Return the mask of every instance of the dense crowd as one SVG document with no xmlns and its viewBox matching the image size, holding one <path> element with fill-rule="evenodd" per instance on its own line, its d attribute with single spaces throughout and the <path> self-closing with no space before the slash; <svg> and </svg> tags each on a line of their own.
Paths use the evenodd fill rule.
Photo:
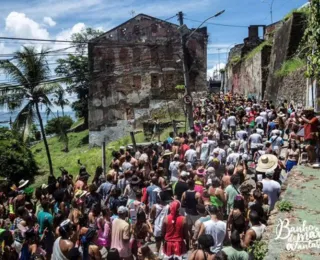
<svg viewBox="0 0 320 260">
<path fill-rule="evenodd" d="M 1 192 L 0 201 L 0 225 L 1 255 L 2 259 L 51 259 L 56 260 L 97 259 L 189 259 L 194 260 L 229 259 L 233 260 L 254 259 L 254 255 L 249 248 L 254 248 L 256 242 L 262 239 L 269 215 L 279 198 L 282 183 L 293 168 L 298 164 L 312 165 L 317 161 L 319 154 L 318 120 L 312 108 L 304 108 L 285 101 L 277 108 L 271 102 L 248 99 L 239 96 L 221 95 L 210 95 L 194 102 L 194 127 L 187 133 L 170 133 L 166 140 L 135 149 L 129 146 L 113 152 L 113 158 L 108 171 L 98 167 L 92 179 L 84 166 L 79 167 L 79 173 L 70 173 L 62 167 L 60 178 L 50 177 L 48 183 L 34 190 L 28 187 L 28 181 L 22 180 L 7 192 Z M 154 136 L 159 136 L 158 118 L 154 130 Z"/>
</svg>

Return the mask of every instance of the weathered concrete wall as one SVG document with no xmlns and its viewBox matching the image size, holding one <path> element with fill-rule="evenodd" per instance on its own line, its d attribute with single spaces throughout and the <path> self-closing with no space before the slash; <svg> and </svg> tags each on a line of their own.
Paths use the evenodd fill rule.
<svg viewBox="0 0 320 260">
<path fill-rule="evenodd" d="M 232 66 L 228 66 L 227 71 L 227 89 L 231 91 L 235 94 L 243 95 L 247 97 L 254 97 L 258 99 L 262 99 L 265 88 L 267 78 L 266 67 L 269 61 L 270 50 L 271 50 L 269 46 L 265 46 L 261 52 L 257 52 L 252 58 L 248 59 L 242 59 L 239 63 Z"/>
<path fill-rule="evenodd" d="M 279 104 L 281 100 L 279 98 L 281 93 L 285 93 L 288 91 L 284 90 L 287 88 L 286 82 L 291 83 L 290 77 L 287 81 L 282 78 L 277 76 L 276 73 L 281 67 L 284 62 L 289 59 L 293 57 L 297 50 L 300 42 L 302 38 L 304 31 L 304 16 L 298 13 L 294 13 L 292 17 L 283 24 L 275 33 L 273 46 L 270 59 L 269 72 L 265 94 L 265 100 L 272 100 L 275 104 Z M 289 85 L 292 91 L 301 93 L 299 89 L 303 88 L 305 94 L 305 85 L 298 85 L 294 86 Z"/>
<path fill-rule="evenodd" d="M 277 104 L 281 103 L 285 98 L 289 102 L 293 101 L 296 104 L 306 104 L 306 89 L 307 81 L 304 75 L 305 69 L 306 68 L 301 68 L 303 69 L 298 70 L 283 78 L 279 87 L 277 98 Z"/>
<path fill-rule="evenodd" d="M 149 107 L 147 108 L 132 108 L 132 119 L 124 120 L 117 120 L 116 125 L 111 125 L 103 126 L 97 131 L 90 130 L 89 133 L 90 146 L 100 146 L 104 140 L 107 144 L 110 142 L 121 138 L 130 134 L 130 131 L 134 131 L 134 128 L 138 127 L 142 127 L 142 122 L 149 119 L 152 114 L 156 113 L 165 109 L 172 114 L 181 114 L 183 113 L 181 97 L 179 94 L 179 100 L 169 101 L 171 100 L 150 100 Z M 114 111 L 111 113 L 116 113 L 119 111 Z M 133 120 L 134 117 L 137 120 Z"/>
<path fill-rule="evenodd" d="M 89 93 L 89 131 L 95 134 L 90 135 L 90 144 L 99 144 L 98 140 L 105 138 L 111 141 L 123 136 L 121 128 L 125 126 L 126 121 L 138 120 L 145 117 L 147 109 L 153 109 L 152 100 L 177 100 L 178 92 L 175 87 L 183 84 L 182 62 L 177 62 L 182 53 L 178 26 L 146 15 L 138 15 L 125 23 L 104 34 L 89 44 L 89 60 L 92 77 Z M 187 45 L 188 54 L 186 58 L 190 67 L 190 86 L 193 91 L 199 91 L 207 88 L 206 75 L 207 71 L 206 67 L 207 39 L 206 29 L 203 28 L 189 39 Z M 99 131 L 102 137 L 97 138 Z M 115 133 L 117 126 L 119 126 L 119 130 Z"/>
</svg>

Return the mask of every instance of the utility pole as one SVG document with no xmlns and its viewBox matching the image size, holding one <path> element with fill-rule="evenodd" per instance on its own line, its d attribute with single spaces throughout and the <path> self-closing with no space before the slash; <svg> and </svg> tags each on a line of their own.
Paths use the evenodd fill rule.
<svg viewBox="0 0 320 260">
<path fill-rule="evenodd" d="M 102 167 L 105 174 L 107 173 L 106 164 L 106 143 L 104 140 L 102 143 Z"/>
<path fill-rule="evenodd" d="M 184 35 L 182 31 L 181 32 L 181 37 L 182 57 L 182 61 L 184 78 L 185 90 L 185 95 L 187 95 L 191 96 L 190 84 L 189 79 L 189 70 L 187 62 L 185 56 L 186 58 L 187 50 L 186 43 L 187 39 L 187 35 Z M 190 130 L 191 129 L 193 129 L 193 112 L 192 101 L 188 104 L 186 104 L 186 109 L 188 120 Z M 180 26 L 182 27 L 184 25 L 183 20 L 183 13 L 180 11 L 178 14 Z"/>
</svg>

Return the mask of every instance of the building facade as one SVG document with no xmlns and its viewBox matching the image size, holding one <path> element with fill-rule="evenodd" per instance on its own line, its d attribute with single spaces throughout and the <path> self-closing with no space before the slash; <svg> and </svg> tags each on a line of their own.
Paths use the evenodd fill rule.
<svg viewBox="0 0 320 260">
<path fill-rule="evenodd" d="M 89 141 L 91 145 L 100 145 L 103 141 L 107 143 L 127 135 L 132 129 L 132 124 L 148 117 L 150 110 L 160 108 L 169 102 L 173 105 L 178 97 L 177 85 L 184 85 L 181 57 L 182 53 L 179 28 L 177 25 L 143 14 L 139 14 L 126 22 L 96 38 L 89 43 L 89 62 L 91 74 L 91 83 L 89 91 Z M 199 91 L 206 89 L 207 51 L 207 33 L 206 28 L 200 28 L 187 42 L 187 59 L 190 78 L 190 86 L 193 91 Z"/>
</svg>

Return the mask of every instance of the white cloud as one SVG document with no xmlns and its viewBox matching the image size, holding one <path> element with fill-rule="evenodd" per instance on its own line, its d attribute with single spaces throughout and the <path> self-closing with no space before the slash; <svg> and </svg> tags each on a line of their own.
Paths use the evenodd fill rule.
<svg viewBox="0 0 320 260">
<path fill-rule="evenodd" d="M 72 28 L 64 30 L 57 34 L 56 39 L 59 40 L 71 40 L 71 36 L 72 34 L 81 32 L 82 30 L 86 28 L 86 25 L 83 23 L 76 23 Z"/>
<path fill-rule="evenodd" d="M 209 80 L 211 78 L 220 79 L 220 70 L 225 68 L 226 63 L 220 63 L 214 66 L 210 69 L 207 70 L 207 80 Z"/>
<path fill-rule="evenodd" d="M 49 39 L 49 33 L 46 29 L 42 28 L 41 28 L 40 24 L 29 18 L 23 13 L 13 12 L 11 12 L 7 17 L 5 21 L 5 28 L 6 32 L 15 37 L 43 39 Z"/>
<path fill-rule="evenodd" d="M 43 20 L 43 22 L 51 27 L 53 27 L 57 24 L 56 23 L 51 17 L 44 17 Z"/>
</svg>

